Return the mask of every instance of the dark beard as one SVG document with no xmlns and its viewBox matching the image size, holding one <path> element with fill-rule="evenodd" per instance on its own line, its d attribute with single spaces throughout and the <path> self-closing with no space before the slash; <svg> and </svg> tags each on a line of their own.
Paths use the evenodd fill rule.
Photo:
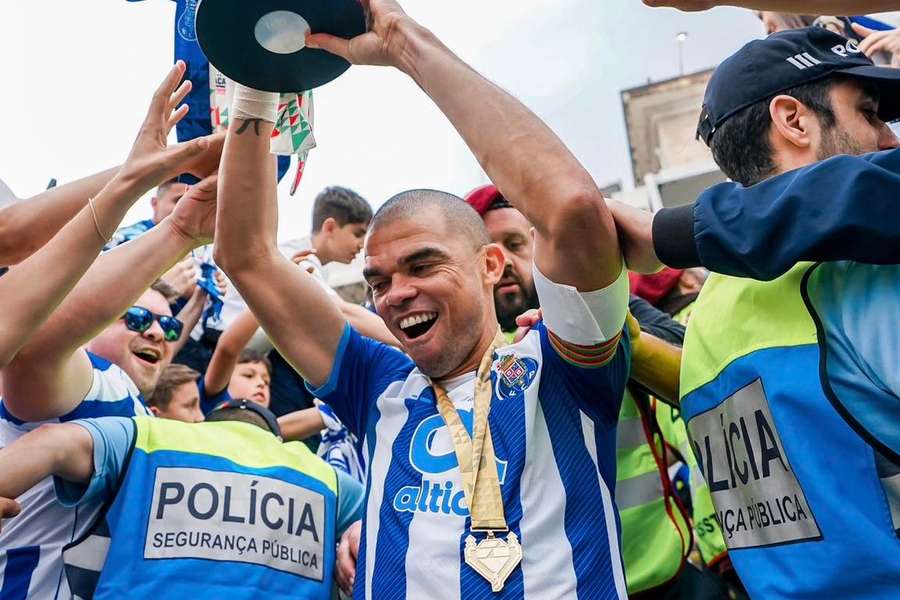
<svg viewBox="0 0 900 600">
<path fill-rule="evenodd" d="M 836 125 L 823 131 L 822 140 L 817 153 L 817 159 L 821 161 L 835 156 L 842 155 L 859 156 L 868 152 L 876 152 L 877 148 L 869 150 L 865 149 L 859 144 L 846 132 Z"/>
<path fill-rule="evenodd" d="M 516 322 L 517 317 L 529 310 L 539 308 L 539 301 L 535 292 L 532 290 L 527 293 L 522 302 L 515 306 L 501 307 L 500 303 L 495 300 L 495 306 L 500 326 L 504 332 L 510 332 L 515 331 L 517 327 Z"/>
</svg>

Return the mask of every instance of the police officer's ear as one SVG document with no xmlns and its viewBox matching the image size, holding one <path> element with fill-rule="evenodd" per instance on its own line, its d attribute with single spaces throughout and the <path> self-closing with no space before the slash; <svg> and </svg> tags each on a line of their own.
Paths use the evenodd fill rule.
<svg viewBox="0 0 900 600">
<path fill-rule="evenodd" d="M 772 142 L 773 151 L 776 155 L 780 150 L 791 152 L 810 150 L 815 138 L 820 134 L 821 129 L 818 115 L 799 100 L 791 96 L 782 94 L 772 99 L 769 106 L 769 111 L 772 121 L 772 128 L 770 132 L 770 138 Z"/>
</svg>

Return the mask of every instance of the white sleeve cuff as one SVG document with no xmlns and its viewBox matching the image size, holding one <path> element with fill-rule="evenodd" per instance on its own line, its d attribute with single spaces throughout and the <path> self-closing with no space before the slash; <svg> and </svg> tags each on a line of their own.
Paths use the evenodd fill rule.
<svg viewBox="0 0 900 600">
<path fill-rule="evenodd" d="M 617 280 L 605 288 L 589 292 L 579 292 L 575 287 L 553 282 L 540 272 L 535 263 L 533 270 L 535 286 L 546 327 L 562 340 L 576 345 L 591 346 L 605 342 L 613 338 L 621 332 L 626 318 L 630 290 L 628 277 L 624 264 Z"/>
</svg>

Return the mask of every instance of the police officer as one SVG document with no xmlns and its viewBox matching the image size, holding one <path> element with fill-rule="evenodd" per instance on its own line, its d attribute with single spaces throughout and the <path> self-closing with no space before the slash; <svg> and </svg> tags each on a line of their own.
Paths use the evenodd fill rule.
<svg viewBox="0 0 900 600">
<path fill-rule="evenodd" d="M 238 400 L 222 404 L 205 423 L 190 424 L 146 417 L 92 419 L 39 427 L 0 452 L 0 497 L 15 498 L 46 477 L 53 475 L 59 502 L 74 508 L 90 503 L 103 503 L 102 516 L 85 539 L 77 540 L 65 553 L 67 575 L 73 593 L 80 597 L 186 597 L 199 591 L 223 598 L 331 598 L 335 541 L 346 526 L 361 517 L 363 486 L 330 467 L 300 443 L 282 444 L 275 416 L 252 401 Z"/>
<path fill-rule="evenodd" d="M 896 301 L 900 272 L 897 267 L 837 262 L 798 264 L 773 281 L 761 282 L 714 275 L 698 297 L 685 343 L 681 373 L 681 403 L 697 463 L 707 482 L 732 561 L 752 598 L 891 598 L 899 595 L 900 497 L 896 483 L 900 467 L 900 435 L 897 428 Z M 898 71 L 874 67 L 854 43 L 822 29 L 788 31 L 747 45 L 717 68 L 707 91 L 699 132 L 725 173 L 745 187 L 742 201 L 729 206 L 733 215 L 752 205 L 764 211 L 781 197 L 823 211 L 816 201 L 824 195 L 847 201 L 851 195 L 886 200 L 897 196 L 898 140 L 884 122 L 899 117 Z M 819 253 L 836 256 L 835 246 L 820 246 Z M 761 238 L 764 232 L 748 229 L 745 238 Z M 771 222 L 770 231 L 777 231 L 783 221 Z M 812 231 L 822 226 L 813 219 L 809 224 Z"/>
</svg>

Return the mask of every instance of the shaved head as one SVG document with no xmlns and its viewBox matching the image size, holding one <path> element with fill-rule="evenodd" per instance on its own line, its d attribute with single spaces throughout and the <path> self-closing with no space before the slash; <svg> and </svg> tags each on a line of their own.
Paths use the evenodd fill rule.
<svg viewBox="0 0 900 600">
<path fill-rule="evenodd" d="M 482 219 L 474 209 L 462 199 L 450 193 L 428 189 L 415 189 L 402 192 L 387 200 L 376 213 L 370 225 L 370 232 L 401 219 L 419 221 L 435 217 L 444 225 L 445 229 L 465 236 L 475 249 L 492 242 Z"/>
<path fill-rule="evenodd" d="M 451 194 L 433 190 L 411 190 L 397 195 L 387 201 L 372 219 L 366 242 L 366 264 L 364 275 L 373 292 L 373 301 L 378 314 L 422 372 L 433 378 L 451 377 L 477 368 L 486 349 L 496 335 L 498 328 L 493 300 L 493 289 L 503 274 L 504 262 L 503 250 L 491 241 L 481 217 L 463 200 Z"/>
</svg>

